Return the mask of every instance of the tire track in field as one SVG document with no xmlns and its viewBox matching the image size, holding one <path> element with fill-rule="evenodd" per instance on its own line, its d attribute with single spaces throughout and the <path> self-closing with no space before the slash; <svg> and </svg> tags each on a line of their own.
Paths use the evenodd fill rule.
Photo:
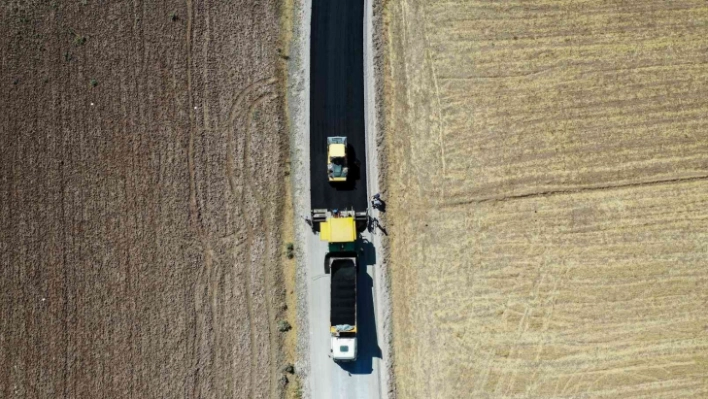
<svg viewBox="0 0 708 399">
<path fill-rule="evenodd" d="M 204 255 L 205 267 L 198 270 L 197 282 L 194 287 L 193 318 L 194 331 L 193 336 L 194 341 L 192 349 L 193 353 L 193 378 L 192 397 L 201 397 L 201 368 L 200 345 L 202 341 L 202 330 L 200 326 L 204 323 L 203 319 L 204 315 L 201 311 L 201 299 L 200 294 L 205 268 L 210 269 L 211 263 L 210 253 L 201 218 L 201 211 L 197 199 L 196 169 L 195 162 L 195 145 L 196 123 L 195 119 L 192 80 L 192 72 L 193 48 L 192 37 L 193 15 L 193 0 L 186 0 L 187 14 L 186 28 L 187 66 L 186 70 L 188 103 L 189 107 L 189 129 L 188 160 L 190 196 L 189 200 L 190 210 L 190 223 L 195 231 Z"/>
<path fill-rule="evenodd" d="M 203 130 L 209 133 L 211 124 L 210 118 L 209 97 L 209 48 L 211 40 L 211 19 L 209 2 L 204 1 L 204 30 L 202 34 L 202 41 L 200 45 L 202 52 L 202 66 L 201 71 L 203 83 L 203 89 L 202 93 L 203 101 L 201 105 Z M 207 232 L 205 238 L 208 249 L 208 260 L 207 273 L 204 280 L 200 280 L 201 284 L 208 291 L 203 293 L 206 300 L 211 300 L 210 307 L 211 320 L 210 329 L 214 329 L 219 322 L 217 318 L 219 315 L 218 306 L 220 273 L 212 268 L 213 264 L 214 254 L 212 247 L 211 235 Z M 209 347 L 204 349 L 209 355 L 210 359 L 215 362 L 218 357 L 219 345 L 219 338 L 215 334 L 210 337 L 213 341 Z M 219 380 L 229 380 L 223 378 L 222 371 L 217 367 L 211 371 L 212 379 Z M 215 124 L 218 125 L 218 118 Z"/>
<path fill-rule="evenodd" d="M 277 82 L 276 78 L 263 79 L 257 80 L 251 83 L 241 90 L 241 91 L 234 102 L 229 113 L 228 124 L 224 128 L 232 127 L 236 119 L 240 115 L 242 110 L 243 110 L 242 105 L 245 97 L 256 90 L 261 90 L 269 85 L 273 84 Z"/>
<path fill-rule="evenodd" d="M 194 142 L 195 140 L 195 116 L 193 110 L 192 85 L 192 30 L 193 8 L 192 0 L 186 0 L 187 8 L 186 36 L 187 58 L 187 69 L 186 73 L 187 83 L 187 91 L 189 110 L 189 132 L 188 155 L 188 164 L 190 179 L 190 219 L 194 228 L 195 228 L 201 241 L 203 232 L 199 222 L 199 218 L 196 194 L 196 179 Z"/>
<path fill-rule="evenodd" d="M 188 155 L 190 182 L 190 219 L 201 245 L 204 256 L 204 267 L 199 269 L 194 294 L 194 385 L 194 397 L 201 396 L 201 372 L 202 368 L 201 347 L 202 337 L 207 315 L 203 311 L 203 295 L 211 296 L 212 312 L 215 308 L 216 293 L 212 270 L 213 256 L 209 235 L 205 230 L 203 219 L 203 207 L 199 205 L 195 153 L 195 144 L 197 128 L 194 104 L 192 79 L 193 59 L 193 1 L 187 0 L 187 82 L 190 128 Z M 278 79 L 271 78 L 256 80 L 241 90 L 233 104 L 223 128 L 230 130 L 232 136 L 227 140 L 226 173 L 229 186 L 233 198 L 240 198 L 240 204 L 246 204 L 247 188 L 258 204 L 262 204 L 262 197 L 258 194 L 247 170 L 247 166 L 251 159 L 250 127 L 255 109 L 264 102 L 277 97 L 275 84 Z M 232 252 L 234 258 L 238 259 L 238 248 L 245 244 L 245 252 L 248 260 L 245 268 L 244 287 L 248 323 L 249 327 L 250 365 L 248 369 L 249 391 L 248 397 L 255 397 L 256 381 L 257 337 L 253 301 L 252 267 L 257 267 L 253 263 L 253 253 L 252 244 L 258 232 L 247 219 L 246 238 L 240 243 L 236 234 L 232 236 L 233 243 Z M 269 353 L 271 361 L 270 385 L 272 397 L 277 391 L 276 380 L 272 377 L 277 373 L 276 352 L 277 343 L 273 334 L 274 322 L 266 299 L 266 310 L 269 328 Z M 244 136 L 244 152 L 238 166 L 233 156 L 237 149 L 233 142 Z M 206 82 L 208 51 L 203 49 L 204 63 L 202 73 Z M 266 278 L 266 291 L 270 288 L 273 280 L 267 267 L 264 271 Z M 209 111 L 204 104 L 203 114 L 205 130 L 209 125 Z M 237 168 L 241 170 L 243 175 L 238 179 L 234 172 Z M 262 223 L 266 226 L 263 232 L 268 238 L 269 228 L 268 223 Z M 207 45 L 209 39 L 208 14 L 207 18 L 206 39 Z M 266 241 L 265 255 L 270 250 L 267 238 Z M 263 208 L 259 207 L 259 215 L 263 215 Z M 204 93 L 205 99 L 208 93 L 205 85 Z M 244 182 L 244 186 L 239 187 L 239 180 Z M 245 217 L 250 213 L 246 208 Z"/>
<path fill-rule="evenodd" d="M 138 125 L 146 126 L 143 113 L 143 104 L 147 103 L 144 98 L 144 92 L 141 85 L 147 83 L 145 78 L 147 51 L 144 24 L 146 14 L 144 1 L 133 0 L 133 25 L 132 30 L 134 42 L 133 66 L 135 75 L 130 83 L 134 88 L 137 100 L 132 111 L 130 115 L 131 127 Z M 139 153 L 142 142 L 140 133 L 131 128 L 129 133 L 131 137 L 130 144 L 130 169 L 129 176 L 126 180 L 131 183 L 132 193 L 126 200 L 132 212 L 138 212 L 139 206 L 136 193 L 140 192 L 138 172 Z M 131 388 L 139 391 L 142 387 L 133 381 L 136 374 L 135 367 L 136 358 L 130 350 L 131 378 Z M 136 323 L 131 328 L 131 336 L 140 336 L 139 327 Z M 133 262 L 131 258 L 127 264 L 132 277 Z M 126 190 L 128 185 L 126 182 Z"/>
<path fill-rule="evenodd" d="M 277 391 L 276 381 L 277 367 L 276 349 L 277 345 L 275 333 L 275 322 L 268 301 L 271 297 L 268 292 L 273 285 L 273 279 L 271 275 L 271 269 L 264 263 L 262 267 L 264 278 L 264 290 L 266 294 L 264 299 L 266 315 L 268 323 L 268 333 L 269 347 L 270 369 L 269 382 L 271 397 L 275 399 Z M 246 131 L 246 139 L 248 143 L 246 149 L 250 148 L 250 130 L 256 109 L 263 104 L 278 97 L 277 93 L 268 93 L 257 98 L 250 106 L 247 115 L 247 120 L 245 125 Z M 260 205 L 258 210 L 261 215 L 261 219 L 266 219 L 265 212 L 271 202 L 266 202 L 266 198 L 259 192 L 247 173 L 246 183 L 249 187 L 256 198 L 256 203 Z M 270 253 L 270 246 L 269 241 L 271 225 L 276 220 L 266 220 L 263 224 L 264 248 L 264 260 L 266 260 Z M 246 167 L 246 162 L 250 160 L 245 158 L 244 167 Z"/>
<path fill-rule="evenodd" d="M 204 8 L 205 15 L 204 18 L 205 25 L 204 38 L 204 42 L 202 46 L 202 55 L 203 59 L 202 64 L 202 74 L 204 82 L 203 87 L 203 95 L 204 101 L 202 105 L 203 119 L 204 129 L 209 130 L 210 128 L 209 113 L 209 104 L 208 97 L 209 91 L 208 66 L 209 65 L 208 58 L 209 57 L 208 53 L 211 35 L 210 26 L 210 8 L 207 4 Z"/>
<path fill-rule="evenodd" d="M 246 204 L 247 189 L 254 196 L 257 204 L 262 204 L 263 199 L 253 185 L 248 168 L 251 158 L 251 137 L 250 128 L 256 107 L 264 102 L 277 96 L 272 86 L 276 79 L 261 79 L 246 86 L 239 94 L 230 111 L 225 128 L 233 134 L 240 132 L 244 136 L 243 153 L 239 166 L 242 173 L 242 179 L 245 187 L 240 187 L 234 173 L 236 166 L 234 141 L 241 135 L 231 136 L 227 141 L 227 163 L 226 173 L 231 193 L 233 198 L 239 198 L 241 204 Z M 234 236 L 232 250 L 235 262 L 237 258 L 237 249 L 241 244 L 245 244 L 245 249 L 248 259 L 245 269 L 244 288 L 248 323 L 249 327 L 250 365 L 248 372 L 249 384 L 249 397 L 253 398 L 256 384 L 254 370 L 257 357 L 256 339 L 257 335 L 253 305 L 251 268 L 254 267 L 252 255 L 252 243 L 257 233 L 246 217 L 246 232 L 245 243 L 237 241 L 238 237 Z M 273 323 L 266 296 L 266 309 L 268 321 L 270 341 L 269 348 L 271 363 L 270 384 L 272 397 L 275 391 L 275 382 L 274 377 L 276 365 L 272 331 Z M 262 223 L 266 239 L 269 233 L 269 223 Z M 267 238 L 264 255 L 267 256 L 269 249 Z M 263 216 L 263 207 L 258 207 L 258 213 Z M 268 275 L 267 266 L 262 270 Z M 267 280 L 265 290 L 269 287 Z M 250 213 L 246 208 L 246 214 Z"/>
</svg>

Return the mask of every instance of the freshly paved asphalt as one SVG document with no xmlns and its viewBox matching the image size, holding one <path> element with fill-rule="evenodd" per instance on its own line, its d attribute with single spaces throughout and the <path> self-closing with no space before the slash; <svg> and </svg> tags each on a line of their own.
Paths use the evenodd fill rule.
<svg viewBox="0 0 708 399">
<path fill-rule="evenodd" d="M 311 208 L 344 209 L 354 208 L 357 212 L 367 209 L 367 190 L 365 144 L 363 46 L 363 32 L 364 0 L 312 0 L 310 79 L 310 116 Z M 348 138 L 350 171 L 349 180 L 345 183 L 329 184 L 326 171 L 326 138 L 332 136 L 344 136 Z"/>
</svg>

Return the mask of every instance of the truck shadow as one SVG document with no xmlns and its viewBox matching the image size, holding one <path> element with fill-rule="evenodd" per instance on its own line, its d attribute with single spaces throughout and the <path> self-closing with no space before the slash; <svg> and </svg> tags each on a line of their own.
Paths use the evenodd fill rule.
<svg viewBox="0 0 708 399">
<path fill-rule="evenodd" d="M 376 264 L 376 253 L 374 245 L 366 239 L 360 239 L 358 243 L 359 252 L 358 257 L 359 266 L 361 267 L 372 266 Z"/>
<path fill-rule="evenodd" d="M 371 374 L 373 371 L 373 359 L 377 358 L 381 359 L 381 350 L 378 344 L 374 306 L 373 289 L 373 280 L 367 271 L 367 265 L 375 264 L 375 252 L 373 244 L 367 241 L 364 241 L 359 243 L 362 250 L 360 254 L 357 285 L 358 284 L 357 306 L 358 310 L 357 319 L 358 338 L 357 341 L 359 346 L 356 362 L 350 363 L 339 363 L 340 367 L 344 370 L 352 374 Z"/>
</svg>

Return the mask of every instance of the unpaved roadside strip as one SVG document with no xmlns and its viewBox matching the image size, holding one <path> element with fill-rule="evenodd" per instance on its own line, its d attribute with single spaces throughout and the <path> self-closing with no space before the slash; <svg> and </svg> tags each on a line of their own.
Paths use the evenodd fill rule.
<svg viewBox="0 0 708 399">
<path fill-rule="evenodd" d="M 383 114 L 382 99 L 382 57 L 380 44 L 383 32 L 383 25 L 382 14 L 383 5 L 381 0 L 365 0 L 364 19 L 364 99 L 366 143 L 367 175 L 367 185 L 369 197 L 380 192 L 383 185 L 383 177 L 379 172 L 379 149 L 382 149 L 383 137 L 384 130 L 380 128 Z M 390 277 L 384 245 L 385 236 L 376 231 L 372 241 L 375 249 L 377 262 L 374 268 L 374 291 L 375 313 L 377 329 L 377 336 L 382 356 L 382 366 L 379 370 L 380 376 L 380 399 L 391 399 L 395 397 L 393 374 L 392 324 L 390 288 Z M 373 216 L 377 218 L 383 217 L 378 210 L 372 210 Z"/>
<path fill-rule="evenodd" d="M 309 158 L 309 105 L 310 99 L 309 86 L 311 0 L 295 0 L 293 10 L 293 33 L 289 56 L 287 97 L 288 111 L 290 118 L 290 162 L 292 191 L 296 261 L 296 288 L 298 324 L 296 372 L 302 384 L 301 396 L 306 398 L 310 397 L 308 378 L 310 372 L 309 327 L 309 319 L 307 297 L 307 259 L 309 259 L 306 242 L 311 231 L 301 218 L 309 213 L 310 201 L 309 183 L 310 179 Z"/>
</svg>

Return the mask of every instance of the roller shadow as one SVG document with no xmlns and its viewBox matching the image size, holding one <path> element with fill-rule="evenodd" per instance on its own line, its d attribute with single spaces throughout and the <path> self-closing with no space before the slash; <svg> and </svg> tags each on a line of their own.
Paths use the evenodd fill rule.
<svg viewBox="0 0 708 399">
<path fill-rule="evenodd" d="M 349 161 L 349 169 L 346 182 L 329 182 L 331 187 L 338 191 L 351 191 L 356 189 L 358 183 L 361 179 L 361 164 L 360 160 L 356 156 L 356 152 L 352 145 L 348 145 L 346 150 Z"/>
</svg>

